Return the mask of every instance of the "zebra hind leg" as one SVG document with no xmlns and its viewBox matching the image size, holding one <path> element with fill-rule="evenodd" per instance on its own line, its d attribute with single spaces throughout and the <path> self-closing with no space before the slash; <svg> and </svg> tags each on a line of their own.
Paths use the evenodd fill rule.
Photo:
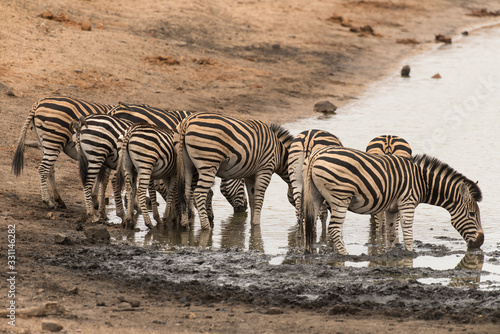
<svg viewBox="0 0 500 334">
<path fill-rule="evenodd" d="M 334 205 L 333 203 L 330 203 L 331 213 L 331 217 L 330 222 L 328 226 L 328 232 L 335 248 L 338 253 L 344 255 L 348 255 L 345 245 L 342 238 L 342 228 L 346 215 L 349 206 L 350 200 L 346 200 L 338 205 Z"/>
<path fill-rule="evenodd" d="M 196 187 L 194 191 L 195 204 L 198 210 L 198 214 L 199 216 L 202 229 L 207 230 L 211 230 L 212 226 L 209 216 L 209 212 L 207 204 L 208 197 L 215 180 L 215 176 L 216 170 L 211 168 L 211 171 L 204 171 L 204 173 L 199 175 L 199 178 Z M 212 215 L 212 222 L 213 220 L 213 213 Z M 211 206 L 211 200 L 210 203 Z"/>
</svg>

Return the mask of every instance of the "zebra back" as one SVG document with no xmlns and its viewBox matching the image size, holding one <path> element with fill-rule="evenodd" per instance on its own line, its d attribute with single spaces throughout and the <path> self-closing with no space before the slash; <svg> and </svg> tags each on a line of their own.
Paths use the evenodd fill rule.
<svg viewBox="0 0 500 334">
<path fill-rule="evenodd" d="M 412 155 L 412 151 L 411 147 L 408 142 L 404 139 L 398 136 L 390 135 L 381 135 L 371 140 L 366 149 L 366 152 L 372 154 L 392 154 L 401 156 L 407 158 L 411 159 Z"/>
<path fill-rule="evenodd" d="M 82 116 L 86 116 L 92 114 L 104 114 L 115 106 L 105 104 L 90 102 L 83 100 L 74 98 L 58 96 L 44 98 L 40 100 L 33 105 L 22 128 L 12 163 L 12 170 L 16 176 L 20 175 L 24 166 L 24 144 L 28 127 L 32 123 L 35 132 L 44 152 L 58 152 L 53 154 L 58 154 L 71 139 L 71 135 L 70 126 L 72 121 L 76 121 Z M 42 133 L 45 140 L 41 140 Z M 45 161 L 42 161 L 42 167 Z M 46 167 L 51 169 L 51 166 Z"/>
<path fill-rule="evenodd" d="M 126 104 L 120 103 L 120 105 L 110 111 L 109 114 L 115 117 L 128 120 L 134 123 L 146 123 L 153 124 L 159 127 L 174 129 L 182 120 L 193 113 L 189 111 L 171 110 L 166 110 L 157 108 L 143 104 L 140 105 L 136 104 Z"/>
</svg>

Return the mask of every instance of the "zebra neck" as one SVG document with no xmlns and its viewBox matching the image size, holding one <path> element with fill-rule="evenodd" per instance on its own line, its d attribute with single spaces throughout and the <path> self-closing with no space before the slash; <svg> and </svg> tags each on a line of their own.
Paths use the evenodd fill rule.
<svg viewBox="0 0 500 334">
<path fill-rule="evenodd" d="M 422 202 L 433 205 L 442 207 L 449 211 L 452 209 L 454 201 L 454 194 L 457 188 L 458 179 L 446 170 L 437 170 L 423 170 L 424 180 L 424 189 L 426 189 Z"/>
</svg>

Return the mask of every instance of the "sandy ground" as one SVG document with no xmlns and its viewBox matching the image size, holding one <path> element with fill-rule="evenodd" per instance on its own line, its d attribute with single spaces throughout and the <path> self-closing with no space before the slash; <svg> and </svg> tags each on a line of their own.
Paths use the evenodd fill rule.
<svg viewBox="0 0 500 334">
<path fill-rule="evenodd" d="M 497 315 L 479 311 L 468 317 L 451 316 L 452 310 L 443 306 L 441 313 L 431 312 L 431 317 L 411 310 L 398 313 L 372 309 L 359 312 L 350 304 L 342 311 L 330 303 L 327 307 L 286 301 L 282 304 L 248 298 L 248 291 L 215 292 L 197 287 L 190 292 L 191 276 L 186 275 L 187 282 L 151 279 L 145 276 L 122 275 L 100 267 L 99 262 L 106 253 L 144 256 L 144 251 L 130 246 L 88 245 L 83 243 L 67 246 L 54 244 L 54 235 L 61 232 L 82 239 L 83 231 L 77 231 L 75 222 L 84 210 L 82 189 L 78 181 L 76 162 L 62 155 L 56 165 L 57 181 L 68 209 L 50 213 L 41 204 L 37 167 L 41 158 L 41 151 L 33 147 L 26 150 L 24 175 L 16 180 L 9 170 L 19 132 L 31 106 L 39 99 L 56 94 L 113 104 L 119 102 L 144 103 L 163 108 L 221 112 L 230 115 L 279 123 L 314 115 L 313 105 L 327 99 L 339 107 L 359 97 L 369 85 L 386 75 L 399 72 L 405 58 L 436 46 L 435 34 L 456 38 L 464 30 L 497 20 L 494 12 L 500 9 L 496 0 L 321 1 L 317 0 L 263 1 L 95 1 L 87 0 L 5 1 L 0 2 L 0 112 L 2 119 L 0 126 L 0 218 L 2 227 L 0 253 L 7 260 L 7 225 L 16 225 L 16 306 L 19 310 L 55 300 L 65 310 L 60 314 L 29 318 L 17 316 L 16 327 L 9 326 L 6 319 L 0 321 L 0 331 L 40 333 L 42 320 L 52 319 L 61 324 L 68 333 L 186 332 L 243 333 L 339 332 L 348 333 L 391 332 L 395 333 L 456 332 L 492 333 L 498 331 Z M 140 301 L 140 307 L 132 311 L 124 311 L 119 298 Z M 5 292 L 9 287 L 2 281 L 0 299 L 5 307 L 10 300 Z M 368 294 L 368 290 L 346 289 L 345 294 Z M 486 9 L 481 16 L 471 14 L 482 8 Z M 28 141 L 36 139 L 30 131 Z M 257 283 L 256 290 L 265 293 Z"/>
</svg>

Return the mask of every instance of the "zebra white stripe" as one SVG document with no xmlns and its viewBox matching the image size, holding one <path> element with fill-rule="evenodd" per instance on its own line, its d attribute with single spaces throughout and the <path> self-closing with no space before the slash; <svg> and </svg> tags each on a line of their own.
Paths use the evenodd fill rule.
<svg viewBox="0 0 500 334">
<path fill-rule="evenodd" d="M 420 203 L 426 203 L 443 207 L 450 212 L 452 225 L 462 236 L 469 248 L 479 248 L 485 239 L 481 225 L 479 208 L 477 204 L 481 199 L 481 193 L 477 185 L 442 162 L 425 155 L 417 156 L 412 160 L 392 155 L 372 155 L 352 149 L 344 148 L 325 148 L 315 152 L 310 158 L 304 183 L 303 202 L 306 230 L 306 251 L 312 251 L 313 234 L 312 227 L 322 201 L 327 200 L 331 210 L 331 218 L 328 231 L 337 251 L 342 254 L 347 254 L 341 234 L 342 226 L 348 209 L 356 213 L 367 214 L 386 213 L 386 219 L 393 224 L 399 211 L 405 248 L 413 251 L 413 219 L 416 206 Z"/>
<path fill-rule="evenodd" d="M 208 191 L 212 186 L 216 176 L 226 179 L 233 179 L 244 178 L 251 210 L 251 224 L 260 224 L 260 216 L 264 194 L 269 184 L 272 174 L 276 173 L 290 185 L 288 174 L 288 149 L 293 138 L 287 131 L 276 125 L 269 126 L 260 121 L 254 120 L 243 121 L 235 118 L 211 113 L 202 113 L 189 116 L 177 127 L 178 133 L 178 174 L 178 183 L 179 199 L 181 206 L 181 224 L 186 227 L 188 223 L 186 203 L 190 201 L 192 194 L 191 186 L 193 175 L 196 170 L 199 174 L 199 179 L 194 190 L 194 197 L 201 223 L 202 229 L 211 229 L 206 210 L 206 200 Z"/>
</svg>

